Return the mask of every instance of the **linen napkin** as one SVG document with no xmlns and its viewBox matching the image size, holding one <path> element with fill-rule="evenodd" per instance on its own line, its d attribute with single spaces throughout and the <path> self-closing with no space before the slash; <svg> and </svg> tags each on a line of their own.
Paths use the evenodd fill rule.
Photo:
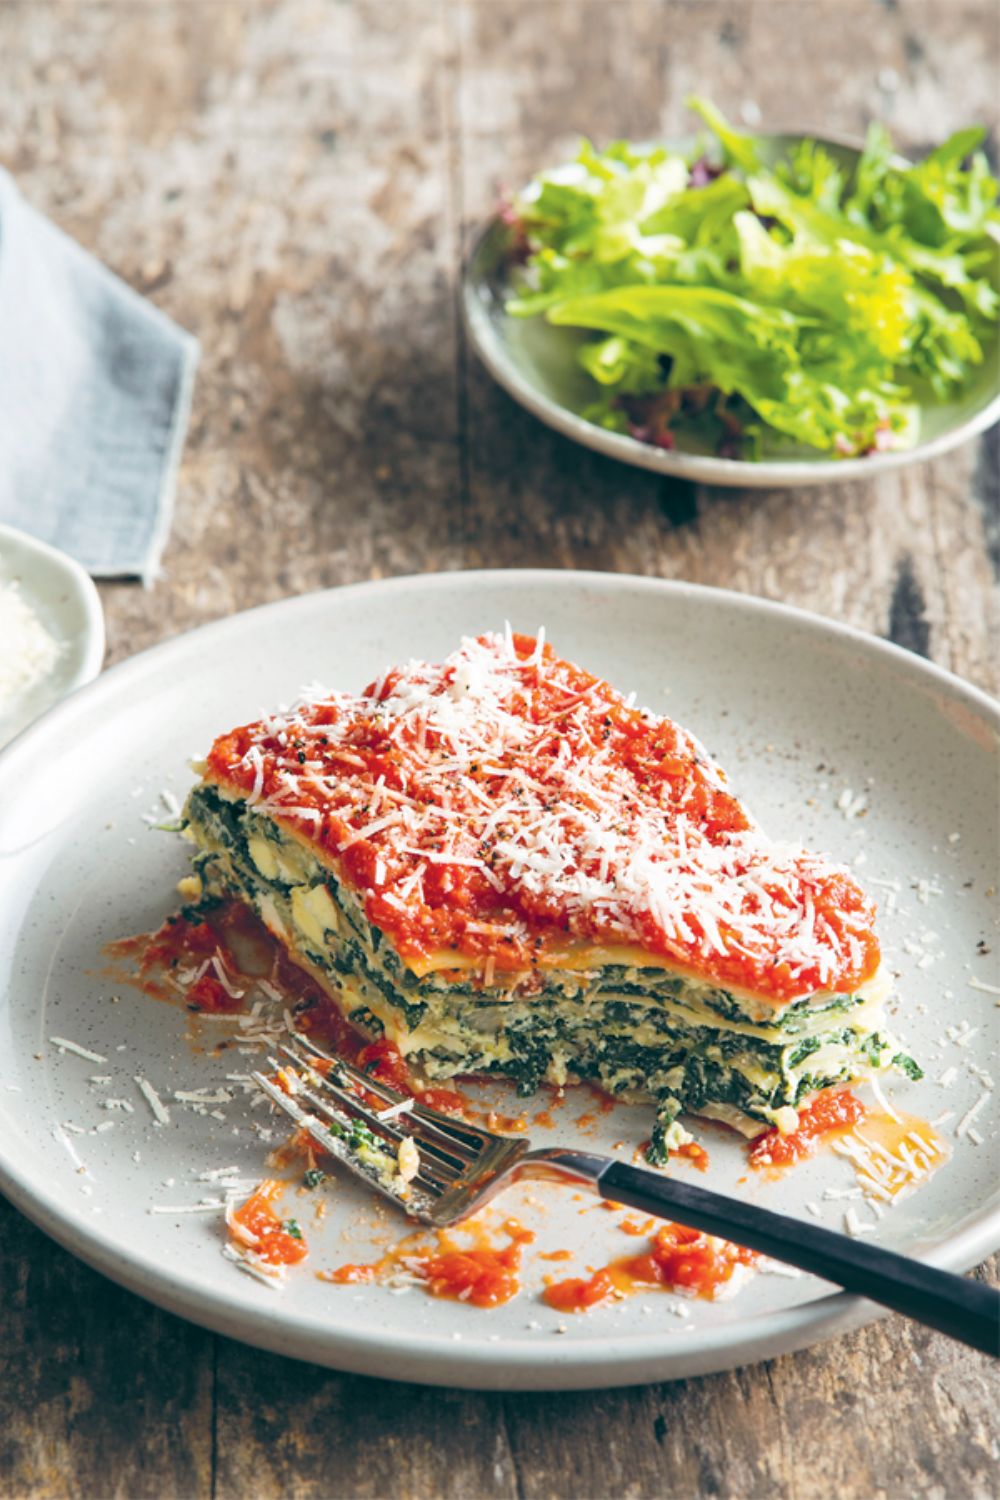
<svg viewBox="0 0 1000 1500">
<path fill-rule="evenodd" d="M 96 577 L 138 575 L 148 584 L 157 575 L 159 560 L 169 532 L 178 464 L 187 425 L 198 343 L 25 202 L 8 173 L 0 167 L 0 518 L 69 553 Z"/>
</svg>

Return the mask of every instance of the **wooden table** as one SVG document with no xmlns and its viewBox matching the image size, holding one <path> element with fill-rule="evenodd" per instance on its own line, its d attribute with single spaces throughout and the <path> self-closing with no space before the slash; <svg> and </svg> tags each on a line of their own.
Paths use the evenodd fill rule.
<svg viewBox="0 0 1000 1500">
<path fill-rule="evenodd" d="M 997 10 L 989 0 L 465 0 L 96 0 L 0 2 L 0 155 L 38 206 L 202 339 L 203 356 L 164 579 L 150 590 L 122 582 L 103 587 L 113 660 L 231 611 L 314 588 L 420 570 L 523 564 L 620 570 L 720 584 L 801 605 L 898 641 L 986 688 L 995 687 L 1000 526 L 997 433 L 937 463 L 872 481 L 798 493 L 701 490 L 592 457 L 545 430 L 498 391 L 470 357 L 456 317 L 455 280 L 464 238 L 498 190 L 571 151 L 576 135 L 649 137 L 684 129 L 683 95 L 695 85 L 750 122 L 859 132 L 876 112 L 891 123 L 903 148 L 922 148 L 971 120 L 996 125 Z M 997 1379 L 988 1361 L 894 1318 L 827 1346 L 732 1374 L 604 1394 L 501 1396 L 406 1387 L 327 1372 L 246 1348 L 167 1316 L 93 1274 L 0 1204 L 0 1493 L 6 1496 L 174 1497 L 650 1497 L 984 1497 L 995 1492 Z"/>
</svg>

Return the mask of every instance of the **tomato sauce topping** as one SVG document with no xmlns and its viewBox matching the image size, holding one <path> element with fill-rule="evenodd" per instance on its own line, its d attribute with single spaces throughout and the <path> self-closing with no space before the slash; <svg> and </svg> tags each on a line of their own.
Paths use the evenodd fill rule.
<svg viewBox="0 0 1000 1500">
<path fill-rule="evenodd" d="M 576 1312 L 650 1287 L 672 1290 L 680 1289 L 711 1300 L 732 1277 L 739 1266 L 751 1266 L 757 1258 L 754 1252 L 680 1225 L 667 1223 L 658 1230 L 645 1253 L 616 1260 L 585 1278 L 570 1278 L 550 1282 L 544 1293 L 545 1303 L 561 1311 Z"/>
<path fill-rule="evenodd" d="M 528 637 L 492 635 L 468 641 L 441 665 L 417 663 L 387 673 L 359 696 L 336 692 L 219 737 L 209 753 L 206 775 L 306 840 L 363 898 L 368 919 L 414 964 L 446 949 L 479 962 L 485 984 L 498 972 L 522 972 L 565 961 L 581 943 L 628 943 L 672 964 L 781 1004 L 820 989 L 851 990 L 874 973 L 879 959 L 872 903 L 848 872 L 804 851 L 784 852 L 768 841 L 727 787 L 724 775 L 690 736 L 667 719 L 637 708 L 607 684 Z"/>
<path fill-rule="evenodd" d="M 797 1130 L 784 1136 L 776 1129 L 769 1130 L 754 1140 L 749 1153 L 749 1164 L 756 1169 L 786 1167 L 798 1160 L 815 1153 L 824 1140 L 849 1131 L 866 1116 L 865 1106 L 849 1089 L 818 1093 L 807 1105 L 798 1111 L 799 1121 Z"/>
</svg>

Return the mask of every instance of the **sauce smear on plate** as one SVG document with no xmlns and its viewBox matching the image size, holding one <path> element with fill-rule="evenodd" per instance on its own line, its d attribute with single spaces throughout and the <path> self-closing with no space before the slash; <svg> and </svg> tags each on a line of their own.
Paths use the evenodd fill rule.
<svg viewBox="0 0 1000 1500">
<path fill-rule="evenodd" d="M 472 1245 L 463 1245 L 452 1232 L 438 1231 L 433 1244 L 419 1242 L 410 1237 L 393 1247 L 377 1262 L 370 1264 L 347 1264 L 331 1272 L 318 1272 L 320 1279 L 339 1284 L 367 1283 L 406 1274 L 422 1282 L 429 1295 L 470 1303 L 479 1308 L 493 1308 L 509 1301 L 520 1292 L 519 1274 L 524 1246 L 534 1241 L 535 1234 L 513 1219 L 507 1219 L 502 1228 L 509 1242 L 499 1248 L 491 1244 L 483 1227 L 472 1222 L 461 1225 L 460 1233 L 473 1239 Z"/>
<path fill-rule="evenodd" d="M 231 1215 L 230 1230 L 231 1238 L 243 1247 L 252 1249 L 254 1256 L 270 1265 L 281 1266 L 297 1264 L 305 1258 L 308 1252 L 306 1243 L 296 1219 L 282 1220 L 275 1211 L 274 1204 L 288 1185 L 273 1179 L 262 1183 L 245 1203 Z"/>
<path fill-rule="evenodd" d="M 866 1108 L 849 1089 L 820 1093 L 804 1108 L 800 1110 L 798 1128 L 792 1133 L 783 1135 L 776 1129 L 771 1129 L 755 1139 L 749 1153 L 750 1164 L 754 1169 L 787 1167 L 799 1159 L 814 1154 L 824 1140 L 829 1140 L 832 1136 L 845 1134 L 866 1117 Z"/>
<path fill-rule="evenodd" d="M 655 1233 L 646 1252 L 637 1256 L 622 1257 L 599 1269 L 587 1278 L 569 1278 L 549 1283 L 544 1293 L 545 1302 L 557 1310 L 575 1312 L 652 1287 L 668 1290 L 681 1290 L 705 1299 L 714 1299 L 740 1266 L 751 1266 L 757 1259 L 755 1252 L 677 1224 L 666 1223 Z"/>
</svg>

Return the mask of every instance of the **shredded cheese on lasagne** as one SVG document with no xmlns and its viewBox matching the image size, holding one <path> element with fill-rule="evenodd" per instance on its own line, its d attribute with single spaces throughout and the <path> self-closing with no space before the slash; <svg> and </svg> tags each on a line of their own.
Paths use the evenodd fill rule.
<svg viewBox="0 0 1000 1500">
<path fill-rule="evenodd" d="M 205 777 L 296 834 L 363 898 L 366 917 L 415 969 L 465 967 L 471 957 L 497 973 L 551 965 L 588 946 L 629 945 L 657 963 L 751 992 L 779 1007 L 814 992 L 852 992 L 876 972 L 879 956 L 872 903 L 847 871 L 803 850 L 781 847 L 764 834 L 728 788 L 724 774 L 684 729 L 636 705 L 602 680 L 558 657 L 544 642 L 508 632 L 467 639 L 440 665 L 417 661 L 387 672 L 359 695 L 313 689 L 295 706 L 219 738 L 209 754 Z"/>
</svg>

